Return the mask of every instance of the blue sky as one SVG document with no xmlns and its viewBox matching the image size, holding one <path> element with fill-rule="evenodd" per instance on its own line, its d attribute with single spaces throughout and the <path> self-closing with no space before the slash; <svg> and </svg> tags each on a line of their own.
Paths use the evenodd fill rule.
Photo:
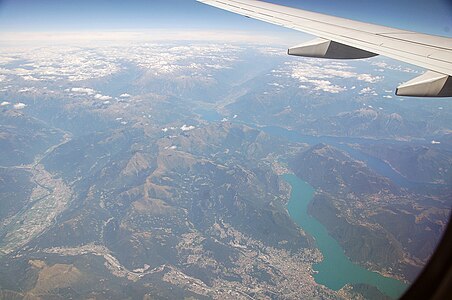
<svg viewBox="0 0 452 300">
<path fill-rule="evenodd" d="M 204 5 L 193 0 L 60 0 L 0 0 L 0 31 L 65 31 L 149 29 L 160 28 L 215 29 L 262 31 L 267 32 L 281 32 L 288 29 L 280 29 L 276 26 L 245 18 Z M 343 17 L 423 32 L 448 36 L 452 36 L 452 5 L 449 0 L 291 0 L 266 0 L 276 3 Z"/>
</svg>

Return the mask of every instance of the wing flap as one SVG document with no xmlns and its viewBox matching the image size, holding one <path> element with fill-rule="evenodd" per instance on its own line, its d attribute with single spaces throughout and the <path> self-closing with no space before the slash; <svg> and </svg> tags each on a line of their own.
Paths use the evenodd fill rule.
<svg viewBox="0 0 452 300">
<path fill-rule="evenodd" d="M 366 51 L 383 55 L 448 75 L 452 75 L 452 39 L 422 34 L 361 22 L 346 19 L 302 10 L 259 1 L 247 0 L 197 0 L 199 1 L 223 9 L 252 18 L 304 32 L 343 44 L 362 49 Z"/>
<path fill-rule="evenodd" d="M 397 33 L 379 33 L 382 35 L 387 37 L 404 41 L 410 41 L 411 43 L 446 50 L 452 50 L 452 45 L 451 38 L 430 35 L 412 32 L 406 31 L 402 31 Z"/>
</svg>

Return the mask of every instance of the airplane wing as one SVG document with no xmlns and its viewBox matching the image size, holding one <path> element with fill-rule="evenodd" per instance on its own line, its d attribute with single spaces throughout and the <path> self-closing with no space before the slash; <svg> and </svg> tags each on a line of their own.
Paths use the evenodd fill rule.
<svg viewBox="0 0 452 300">
<path fill-rule="evenodd" d="M 311 34 L 320 37 L 312 41 L 289 48 L 288 54 L 292 55 L 322 58 L 343 59 L 356 59 L 382 55 L 425 68 L 427 72 L 399 86 L 396 91 L 396 95 L 405 96 L 432 97 L 452 97 L 452 38 L 423 34 L 326 15 L 255 0 L 196 0 L 203 3 L 252 18 Z"/>
</svg>

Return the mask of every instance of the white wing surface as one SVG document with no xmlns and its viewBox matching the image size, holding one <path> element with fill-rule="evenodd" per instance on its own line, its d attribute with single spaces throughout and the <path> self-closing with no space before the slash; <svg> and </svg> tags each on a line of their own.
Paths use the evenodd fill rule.
<svg viewBox="0 0 452 300">
<path fill-rule="evenodd" d="M 452 38 L 443 37 L 418 33 L 341 18 L 254 0 L 196 0 L 203 3 L 252 18 L 311 34 L 320 38 L 291 48 L 287 51 L 291 55 L 338 59 L 354 59 L 371 57 L 377 55 L 382 55 L 425 68 L 428 72 L 398 87 L 395 94 L 404 96 L 447 97 L 452 96 Z"/>
</svg>

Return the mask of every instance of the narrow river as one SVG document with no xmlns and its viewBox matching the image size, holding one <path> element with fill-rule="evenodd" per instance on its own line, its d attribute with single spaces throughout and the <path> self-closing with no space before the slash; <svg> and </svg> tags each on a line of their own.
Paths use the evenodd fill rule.
<svg viewBox="0 0 452 300">
<path fill-rule="evenodd" d="M 288 211 L 290 216 L 296 224 L 315 239 L 317 247 L 322 253 L 324 258 L 321 263 L 314 266 L 314 270 L 318 272 L 314 276 L 316 282 L 334 290 L 338 290 L 348 283 L 352 284 L 361 283 L 374 286 L 384 294 L 393 298 L 399 298 L 407 287 L 405 283 L 391 278 L 382 276 L 378 273 L 370 271 L 350 261 L 337 241 L 329 235 L 325 227 L 318 221 L 307 213 L 308 206 L 314 195 L 314 188 L 296 176 L 291 174 L 285 174 L 282 178 L 291 185 L 292 189 L 291 196 L 287 206 Z"/>
</svg>

